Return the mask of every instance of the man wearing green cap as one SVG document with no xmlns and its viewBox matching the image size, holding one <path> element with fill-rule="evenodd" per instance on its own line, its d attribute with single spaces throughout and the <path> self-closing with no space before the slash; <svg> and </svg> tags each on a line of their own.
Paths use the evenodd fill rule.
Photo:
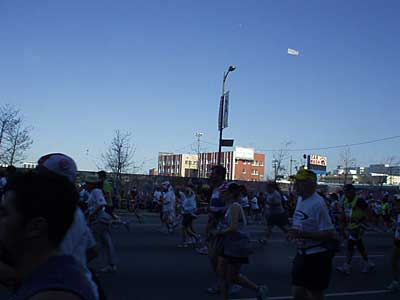
<svg viewBox="0 0 400 300">
<path fill-rule="evenodd" d="M 333 251 L 326 247 L 325 243 L 336 238 L 336 233 L 330 217 L 328 209 L 322 197 L 316 193 L 317 183 L 317 178 L 315 173 L 309 170 L 302 170 L 298 172 L 295 178 L 295 186 L 298 197 L 296 208 L 293 218 L 293 228 L 289 230 L 289 236 L 296 241 L 298 252 L 293 262 L 292 275 L 293 293 L 295 299 L 302 300 L 306 299 L 313 300 L 317 300 L 324 299 L 324 291 L 328 288 L 331 276 Z"/>
</svg>

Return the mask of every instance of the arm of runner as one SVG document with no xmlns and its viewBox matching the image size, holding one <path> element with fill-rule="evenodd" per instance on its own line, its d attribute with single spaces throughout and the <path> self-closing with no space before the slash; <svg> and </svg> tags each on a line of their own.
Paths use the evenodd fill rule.
<svg viewBox="0 0 400 300">
<path fill-rule="evenodd" d="M 240 210 L 239 206 L 233 205 L 230 212 L 231 214 L 231 223 L 230 223 L 228 228 L 221 230 L 220 230 L 216 233 L 220 235 L 225 235 L 229 233 L 237 231 L 237 230 L 239 223 Z"/>
</svg>

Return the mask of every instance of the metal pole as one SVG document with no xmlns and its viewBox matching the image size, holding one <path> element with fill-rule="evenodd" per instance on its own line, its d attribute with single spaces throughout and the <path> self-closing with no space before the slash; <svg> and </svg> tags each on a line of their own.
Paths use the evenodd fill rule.
<svg viewBox="0 0 400 300">
<path fill-rule="evenodd" d="M 197 174 L 198 176 L 196 177 L 200 178 L 201 176 L 201 163 L 200 146 L 200 141 L 201 141 L 200 139 L 203 134 L 199 132 L 197 134 L 196 132 L 197 141 L 198 145 L 197 146 L 198 164 L 198 170 Z"/>
<path fill-rule="evenodd" d="M 221 111 L 220 112 L 220 116 L 219 141 L 219 146 L 217 164 L 220 165 L 221 163 L 222 142 L 223 124 L 224 105 L 225 83 L 229 70 L 228 72 L 224 72 L 223 77 L 222 92 L 221 101 L 222 99 L 222 104 L 220 107 Z"/>
</svg>

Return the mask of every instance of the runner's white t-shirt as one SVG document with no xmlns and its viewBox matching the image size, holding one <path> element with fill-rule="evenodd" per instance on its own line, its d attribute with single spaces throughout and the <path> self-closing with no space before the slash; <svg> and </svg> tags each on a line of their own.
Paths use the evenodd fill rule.
<svg viewBox="0 0 400 300">
<path fill-rule="evenodd" d="M 172 188 L 168 192 L 164 193 L 163 211 L 166 212 L 174 212 L 175 210 L 175 204 L 176 200 L 175 193 Z"/>
<path fill-rule="evenodd" d="M 250 205 L 249 206 L 249 201 L 247 196 L 243 196 L 245 197 L 242 197 L 241 202 L 241 206 L 245 208 L 245 207 L 249 207 Z"/>
<path fill-rule="evenodd" d="M 225 182 L 218 187 L 213 189 L 212 194 L 210 201 L 210 205 L 209 207 L 210 211 L 214 212 L 214 213 L 223 211 L 226 209 L 226 205 L 225 201 L 221 196 L 222 192 L 226 191 L 228 186 L 229 185 Z"/>
<path fill-rule="evenodd" d="M 316 232 L 334 229 L 329 213 L 329 211 L 325 203 L 323 198 L 316 193 L 315 192 L 312 196 L 304 200 L 300 197 L 299 197 L 293 218 L 293 227 L 305 232 Z M 298 248 L 306 249 L 316 245 L 320 244 L 321 242 L 308 239 L 301 239 L 298 244 Z M 321 247 L 315 247 L 307 250 L 307 254 L 317 253 L 326 251 L 326 249 Z"/>
<path fill-rule="evenodd" d="M 107 204 L 103 193 L 101 189 L 95 188 L 97 189 L 93 189 L 90 194 L 88 200 L 88 210 L 90 215 L 95 212 L 98 207 L 101 206 L 106 206 Z"/>
<path fill-rule="evenodd" d="M 282 204 L 282 200 L 281 195 L 278 191 L 274 191 L 271 193 L 266 192 L 266 203 L 269 207 L 269 210 L 270 214 L 282 214 L 285 212 L 283 207 Z"/>
<path fill-rule="evenodd" d="M 92 289 L 98 299 L 98 288 L 92 279 L 92 275 L 88 268 L 87 263 L 87 250 L 96 246 L 96 242 L 93 236 L 91 231 L 87 225 L 85 217 L 83 213 L 80 208 L 76 208 L 74 216 L 74 220 L 72 224 L 66 234 L 60 246 L 60 252 L 63 254 L 72 256 L 80 263 L 87 278 L 90 282 Z"/>
<path fill-rule="evenodd" d="M 253 197 L 251 200 L 251 209 L 254 210 L 258 210 L 259 208 L 258 201 L 257 197 Z"/>
<path fill-rule="evenodd" d="M 180 192 L 180 196 L 182 200 L 183 198 L 182 205 L 182 213 L 185 214 L 193 214 L 196 210 L 197 207 L 195 194 L 193 192 L 192 196 L 187 196 L 182 192 Z"/>
<path fill-rule="evenodd" d="M 162 192 L 160 191 L 155 191 L 153 195 L 153 202 L 159 203 L 162 195 Z"/>
</svg>

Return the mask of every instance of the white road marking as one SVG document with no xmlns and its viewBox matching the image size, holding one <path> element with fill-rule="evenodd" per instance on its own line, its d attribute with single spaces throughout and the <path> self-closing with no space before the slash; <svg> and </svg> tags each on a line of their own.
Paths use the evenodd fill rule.
<svg viewBox="0 0 400 300">
<path fill-rule="evenodd" d="M 368 257 L 371 258 L 379 258 L 387 256 L 388 255 L 378 254 L 371 255 L 369 253 Z M 343 259 L 347 258 L 347 256 L 339 255 L 334 256 L 335 259 Z M 357 255 L 355 256 L 352 257 L 354 258 L 362 258 L 361 256 Z M 289 259 L 294 259 L 294 257 L 292 256 L 290 256 Z"/>
<path fill-rule="evenodd" d="M 372 290 L 368 291 L 361 291 L 349 292 L 335 293 L 331 293 L 324 295 L 327 297 L 337 297 L 350 296 L 369 295 L 373 295 L 390 293 L 390 291 L 386 290 Z M 276 297 L 270 297 L 267 299 L 272 300 L 278 300 L 295 299 L 291 296 L 278 296 Z M 246 298 L 244 299 L 230 299 L 233 300 L 258 300 L 255 298 Z"/>
</svg>

